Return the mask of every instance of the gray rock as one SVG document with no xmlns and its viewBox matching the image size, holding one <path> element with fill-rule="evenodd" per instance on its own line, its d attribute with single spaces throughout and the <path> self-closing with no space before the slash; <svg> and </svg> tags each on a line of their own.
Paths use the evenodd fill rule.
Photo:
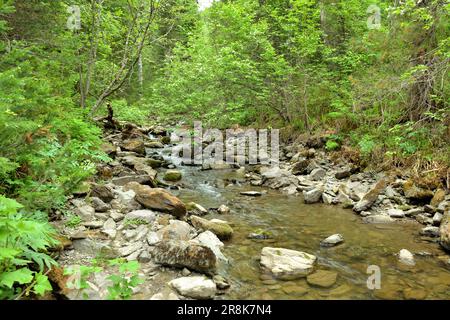
<svg viewBox="0 0 450 320">
<path fill-rule="evenodd" d="M 161 241 L 161 239 L 158 234 L 157 232 L 152 232 L 152 231 L 147 234 L 147 242 L 150 246 L 154 246 L 155 245 Z"/>
<path fill-rule="evenodd" d="M 333 203 L 334 199 L 335 198 L 331 195 L 327 193 L 323 193 L 322 195 L 322 199 L 323 203 L 327 204 L 329 205 Z"/>
<path fill-rule="evenodd" d="M 94 221 L 90 221 L 83 223 L 84 226 L 91 229 L 98 229 L 102 227 L 104 223 L 103 221 L 99 220 L 92 220 Z"/>
<path fill-rule="evenodd" d="M 226 214 L 230 213 L 230 208 L 225 205 L 222 204 L 218 209 L 219 210 L 217 210 L 219 214 Z"/>
<path fill-rule="evenodd" d="M 121 213 L 114 210 L 111 210 L 110 213 L 110 217 L 116 222 L 123 220 L 123 219 L 125 215 Z"/>
<path fill-rule="evenodd" d="M 438 226 L 439 226 L 443 218 L 443 214 L 438 212 L 437 211 L 433 217 L 433 225 Z"/>
<path fill-rule="evenodd" d="M 309 178 L 314 181 L 318 181 L 324 178 L 326 174 L 326 171 L 324 169 L 320 168 L 316 168 L 310 173 Z"/>
<path fill-rule="evenodd" d="M 186 241 L 174 240 L 170 240 L 168 241 L 163 241 L 159 242 L 149 249 L 154 261 L 159 264 L 183 268 L 185 267 L 199 272 L 208 273 L 215 273 L 217 266 L 217 260 L 216 256 L 212 250 L 205 246 L 192 243 Z"/>
<path fill-rule="evenodd" d="M 405 212 L 405 216 L 410 217 L 412 217 L 424 212 L 423 209 L 419 208 L 414 208 L 412 209 L 411 209 Z"/>
<path fill-rule="evenodd" d="M 85 221 L 89 221 L 93 218 L 95 213 L 95 209 L 92 207 L 86 204 L 80 204 L 80 205 L 76 207 L 74 211 L 81 219 Z"/>
<path fill-rule="evenodd" d="M 117 232 L 116 227 L 117 227 L 115 221 L 111 218 L 104 223 L 102 232 L 109 236 L 110 238 L 114 239 L 116 236 Z"/>
<path fill-rule="evenodd" d="M 75 251 L 94 257 L 101 255 L 106 258 L 114 258 L 118 255 L 117 251 L 112 248 L 107 244 L 102 242 L 87 238 L 85 239 L 73 240 L 72 245 Z"/>
<path fill-rule="evenodd" d="M 120 256 L 124 257 L 128 256 L 142 248 L 142 244 L 141 242 L 138 242 L 134 243 L 118 249 L 118 252 Z"/>
<path fill-rule="evenodd" d="M 335 246 L 343 242 L 344 242 L 344 237 L 340 234 L 334 234 L 321 241 L 320 245 L 326 247 L 330 247 Z"/>
<path fill-rule="evenodd" d="M 304 201 L 305 203 L 310 204 L 316 203 L 320 202 L 322 195 L 322 190 L 316 188 L 310 191 L 303 191 Z"/>
<path fill-rule="evenodd" d="M 439 227 L 432 226 L 428 226 L 424 228 L 419 233 L 424 236 L 434 237 L 438 237 L 440 236 L 440 232 Z"/>
<path fill-rule="evenodd" d="M 170 224 L 164 227 L 157 232 L 158 237 L 163 240 L 183 240 L 187 241 L 191 239 L 195 233 L 195 229 L 186 222 L 177 220 L 170 220 Z"/>
<path fill-rule="evenodd" d="M 150 184 L 154 181 L 153 180 L 151 176 L 147 174 L 143 174 L 145 175 L 132 175 L 120 177 L 116 177 L 112 179 L 112 183 L 118 186 L 123 186 L 131 182 L 136 182 L 140 184 Z"/>
<path fill-rule="evenodd" d="M 357 203 L 355 205 L 353 208 L 354 211 L 357 212 L 365 211 L 371 207 L 377 200 L 380 193 L 386 188 L 388 181 L 387 179 L 382 179 L 376 183 L 371 189 L 368 193 L 365 194 L 361 200 Z"/>
<path fill-rule="evenodd" d="M 203 245 L 211 249 L 214 253 L 215 254 L 218 261 L 222 261 L 226 263 L 228 263 L 228 259 L 224 256 L 221 250 L 224 246 L 224 245 L 216 235 L 210 231 L 205 231 L 198 235 L 192 242 L 195 242 L 201 245 Z"/>
<path fill-rule="evenodd" d="M 150 223 L 154 221 L 158 215 L 159 214 L 151 210 L 137 210 L 127 213 L 125 216 L 125 220 L 138 219 L 146 221 Z"/>
<path fill-rule="evenodd" d="M 104 202 L 99 198 L 95 197 L 92 197 L 91 199 L 93 208 L 94 208 L 96 212 L 107 212 L 110 208 L 110 206 Z"/>
<path fill-rule="evenodd" d="M 403 210 L 395 209 L 389 209 L 388 211 L 388 215 L 393 218 L 404 218 L 405 216 L 405 214 Z"/>
<path fill-rule="evenodd" d="M 384 215 L 380 215 L 376 214 L 377 215 L 371 215 L 363 218 L 363 221 L 366 223 L 381 224 L 386 223 L 390 223 L 395 221 L 395 220 L 388 216 Z"/>
</svg>

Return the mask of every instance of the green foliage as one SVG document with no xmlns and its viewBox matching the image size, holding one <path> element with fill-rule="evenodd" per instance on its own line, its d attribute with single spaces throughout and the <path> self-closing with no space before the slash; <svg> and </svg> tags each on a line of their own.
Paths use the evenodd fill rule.
<svg viewBox="0 0 450 320">
<path fill-rule="evenodd" d="M 126 300 L 131 298 L 133 291 L 133 289 L 144 282 L 144 279 L 138 275 L 139 267 L 139 263 L 136 261 L 128 261 L 126 263 L 124 259 L 117 259 L 109 261 L 111 266 L 118 266 L 119 274 L 114 274 L 109 276 L 108 279 L 112 281 L 112 285 L 108 289 L 109 292 L 108 299 L 113 300 Z"/>
<path fill-rule="evenodd" d="M 102 272 L 105 267 L 100 265 L 106 262 L 107 266 L 117 268 L 118 271 L 108 277 L 112 284 L 107 288 L 108 292 L 108 299 L 113 300 L 123 300 L 130 299 L 132 296 L 134 288 L 143 283 L 143 278 L 138 275 L 140 264 L 136 261 L 127 261 L 121 258 L 107 261 L 99 260 L 94 260 L 91 266 L 84 265 L 73 267 L 64 268 L 64 274 L 72 276 L 72 281 L 68 282 L 68 287 L 72 289 L 80 290 L 85 300 L 88 298 L 86 291 L 89 287 L 88 281 L 91 276 L 96 273 Z"/>
<path fill-rule="evenodd" d="M 137 218 L 132 218 L 134 219 L 126 219 L 124 222 L 124 226 L 133 226 L 146 225 L 149 223 L 145 220 Z"/>
<path fill-rule="evenodd" d="M 65 225 L 70 228 L 75 228 L 79 226 L 82 222 L 82 218 L 75 214 L 71 214 L 71 215 L 67 217 L 67 221 Z"/>
<path fill-rule="evenodd" d="M 23 208 L 20 204 L 13 200 L 0 195 L 0 299 L 13 299 L 21 295 L 27 295 L 31 292 L 41 295 L 52 289 L 47 277 L 44 273 L 45 268 L 50 268 L 57 263 L 46 253 L 47 249 L 57 244 L 57 241 L 53 238 L 54 230 L 45 222 L 39 222 L 30 219 L 25 212 L 19 210 Z M 37 265 L 37 271 L 30 266 L 33 264 Z"/>
</svg>

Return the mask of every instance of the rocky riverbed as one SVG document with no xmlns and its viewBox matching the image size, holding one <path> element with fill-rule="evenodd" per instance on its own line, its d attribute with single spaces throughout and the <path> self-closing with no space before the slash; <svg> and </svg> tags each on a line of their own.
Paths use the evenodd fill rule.
<svg viewBox="0 0 450 320">
<path fill-rule="evenodd" d="M 71 199 L 66 213 L 53 223 L 67 239 L 58 259 L 62 267 L 78 268 L 92 263 L 93 259 L 111 259 L 121 257 L 129 261 L 139 260 L 141 277 L 145 280 L 134 292 L 135 299 L 348 299 L 419 299 L 450 298 L 450 256 L 446 250 L 450 248 L 450 197 L 438 183 L 425 183 L 401 175 L 362 171 L 358 165 L 344 159 L 333 159 L 324 151 L 322 138 L 310 138 L 281 147 L 280 166 L 205 164 L 201 166 L 183 166 L 180 161 L 171 157 L 171 146 L 167 131 L 162 127 L 145 128 L 127 124 L 120 130 L 105 133 L 104 149 L 114 161 L 100 167 L 97 181 L 89 183 Z M 84 293 L 91 299 L 103 299 L 107 297 L 108 276 L 118 271 L 111 267 L 91 275 Z M 366 286 L 369 265 L 377 265 L 382 273 L 381 290 L 372 290 Z M 59 284 L 63 298 L 78 299 L 84 297 L 79 290 L 67 287 L 68 276 L 52 277 Z M 238 143 L 231 139 L 227 144 Z"/>
</svg>

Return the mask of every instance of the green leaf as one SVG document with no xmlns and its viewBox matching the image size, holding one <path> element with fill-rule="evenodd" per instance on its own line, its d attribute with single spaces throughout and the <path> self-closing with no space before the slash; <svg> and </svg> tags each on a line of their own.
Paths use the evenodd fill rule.
<svg viewBox="0 0 450 320">
<path fill-rule="evenodd" d="M 50 291 L 52 291 L 52 287 L 49 281 L 47 276 L 46 276 L 42 274 L 38 273 L 35 275 L 35 279 L 36 283 L 33 287 L 33 292 L 37 294 L 42 296 L 43 295 L 47 292 Z"/>
<path fill-rule="evenodd" d="M 7 272 L 0 274 L 0 285 L 7 286 L 5 287 L 11 288 L 16 281 L 20 284 L 25 284 L 30 283 L 33 279 L 33 272 L 27 268 L 22 268 L 11 272 Z"/>
</svg>

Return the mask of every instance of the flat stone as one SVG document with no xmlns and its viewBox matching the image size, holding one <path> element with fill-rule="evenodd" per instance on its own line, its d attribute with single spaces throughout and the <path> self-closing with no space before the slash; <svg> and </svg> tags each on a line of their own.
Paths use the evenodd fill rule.
<svg viewBox="0 0 450 320">
<path fill-rule="evenodd" d="M 142 247 L 142 243 L 138 242 L 118 249 L 119 255 L 123 257 L 127 256 L 141 249 Z"/>
<path fill-rule="evenodd" d="M 381 224 L 394 222 L 395 220 L 388 216 L 384 215 L 369 215 L 371 216 L 364 217 L 363 220 L 366 223 Z"/>
<path fill-rule="evenodd" d="M 239 193 L 241 194 L 241 195 L 253 197 L 257 197 L 262 196 L 262 193 L 257 191 L 244 191 Z"/>
<path fill-rule="evenodd" d="M 405 216 L 405 214 L 403 210 L 395 209 L 389 209 L 388 211 L 388 215 L 393 218 L 404 218 Z"/>
<path fill-rule="evenodd" d="M 340 234 L 334 234 L 321 241 L 320 245 L 326 247 L 336 246 L 337 245 L 343 242 L 344 242 L 344 237 Z"/>
<path fill-rule="evenodd" d="M 137 210 L 130 212 L 125 215 L 125 220 L 128 220 L 137 219 L 146 221 L 150 223 L 156 220 L 158 213 L 155 212 L 150 210 Z"/>
<path fill-rule="evenodd" d="M 316 261 L 316 256 L 303 252 L 287 249 L 266 247 L 262 249 L 260 265 L 263 271 L 270 273 L 276 278 L 286 280 L 290 280 L 305 277 L 313 271 L 313 267 Z"/>
<path fill-rule="evenodd" d="M 215 273 L 217 266 L 217 260 L 216 256 L 212 250 L 206 246 L 188 242 L 189 241 L 171 240 L 159 242 L 150 248 L 150 252 L 155 262 L 159 264 L 183 268 L 185 267 L 199 272 L 208 273 Z"/>
<path fill-rule="evenodd" d="M 423 300 L 427 297 L 428 293 L 424 290 L 422 289 L 418 289 L 408 288 L 403 290 L 403 294 L 405 299 L 408 300 Z"/>
<path fill-rule="evenodd" d="M 323 270 L 320 270 L 307 276 L 307 283 L 312 286 L 316 286 L 326 288 L 328 288 L 332 286 L 336 283 L 338 274 L 336 272 Z"/>
<path fill-rule="evenodd" d="M 211 280 L 205 277 L 201 276 L 193 276 L 189 277 L 183 277 L 170 281 L 168 284 L 178 291 L 178 293 L 186 297 L 197 299 L 212 299 L 215 295 L 217 291 L 216 284 Z"/>
<path fill-rule="evenodd" d="M 99 220 L 93 220 L 95 221 L 91 221 L 83 223 L 84 226 L 91 229 L 98 229 L 102 227 L 104 223 L 103 221 Z"/>
</svg>

